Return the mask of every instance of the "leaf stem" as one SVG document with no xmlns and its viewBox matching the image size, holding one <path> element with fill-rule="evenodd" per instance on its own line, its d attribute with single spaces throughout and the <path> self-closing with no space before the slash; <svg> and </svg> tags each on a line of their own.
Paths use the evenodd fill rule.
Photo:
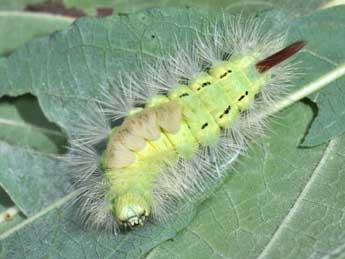
<svg viewBox="0 0 345 259">
<path fill-rule="evenodd" d="M 74 191 L 53 203 L 49 206 L 31 217 L 30 217 L 22 222 L 11 229 L 7 231 L 0 235 L 0 240 L 2 240 L 6 238 L 17 231 L 21 229 L 27 225 L 31 223 L 37 219 L 55 209 L 60 207 L 77 196 L 78 192 L 79 191 Z"/>
<path fill-rule="evenodd" d="M 285 96 L 284 98 L 273 105 L 260 116 L 266 117 L 270 116 L 276 113 L 298 101 L 307 96 L 319 90 L 327 85 L 332 82 L 345 75 L 345 63 L 338 66 L 334 69 L 312 82 L 308 84 L 301 89 L 294 92 L 289 95 Z"/>
</svg>

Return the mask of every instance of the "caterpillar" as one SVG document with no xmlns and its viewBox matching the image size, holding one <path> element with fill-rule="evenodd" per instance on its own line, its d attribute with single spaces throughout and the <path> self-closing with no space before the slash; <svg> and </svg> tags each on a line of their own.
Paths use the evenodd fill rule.
<svg viewBox="0 0 345 259">
<path fill-rule="evenodd" d="M 257 114 L 263 109 L 283 97 L 296 73 L 288 59 L 304 47 L 305 41 L 297 41 L 289 45 L 285 44 L 287 34 L 264 30 L 265 21 L 254 18 L 245 19 L 240 16 L 222 18 L 199 33 L 192 44 L 183 48 L 177 40 L 176 47 L 168 57 L 153 64 L 145 65 L 142 75 L 134 74 L 119 75 L 108 84 L 99 86 L 103 99 L 91 104 L 89 113 L 82 114 L 80 122 L 76 124 L 69 151 L 65 158 L 75 176 L 75 186 L 80 191 L 77 199 L 80 209 L 80 216 L 85 223 L 99 228 L 117 231 L 143 225 L 147 218 L 162 221 L 171 216 L 176 208 L 176 202 L 191 199 L 206 189 L 208 185 L 223 176 L 226 168 L 241 153 L 245 151 L 250 141 L 264 130 L 266 121 Z M 108 89 L 109 84 L 113 90 Z"/>
</svg>

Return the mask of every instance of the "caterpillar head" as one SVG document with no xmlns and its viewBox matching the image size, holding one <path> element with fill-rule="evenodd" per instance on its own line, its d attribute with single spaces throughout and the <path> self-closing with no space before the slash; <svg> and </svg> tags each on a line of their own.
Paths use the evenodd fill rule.
<svg viewBox="0 0 345 259">
<path fill-rule="evenodd" d="M 130 227 L 130 228 L 138 226 L 143 226 L 145 219 L 149 216 L 150 212 L 150 207 L 143 196 L 135 192 L 128 192 L 119 196 L 116 200 L 113 208 L 113 212 L 116 219 L 120 226 L 125 228 Z"/>
</svg>

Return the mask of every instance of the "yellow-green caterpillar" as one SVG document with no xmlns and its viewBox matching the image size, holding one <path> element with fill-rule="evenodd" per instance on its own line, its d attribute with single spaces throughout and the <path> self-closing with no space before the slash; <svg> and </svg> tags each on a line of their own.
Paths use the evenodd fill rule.
<svg viewBox="0 0 345 259">
<path fill-rule="evenodd" d="M 190 48 L 184 49 L 180 47 L 167 60 L 158 62 L 153 66 L 147 66 L 147 71 L 141 79 L 134 76 L 119 77 L 116 81 L 118 93 L 113 94 L 103 86 L 104 100 L 93 106 L 91 115 L 82 122 L 82 127 L 78 128 L 75 138 L 71 143 L 71 150 L 67 158 L 78 175 L 76 185 L 80 190 L 81 215 L 86 222 L 101 227 L 116 230 L 121 226 L 128 227 L 143 225 L 146 217 L 162 220 L 169 216 L 175 200 L 185 200 L 199 191 L 203 191 L 208 184 L 222 176 L 225 167 L 237 154 L 245 149 L 248 141 L 262 130 L 263 124 L 262 120 L 256 116 L 258 111 L 281 97 L 293 74 L 292 65 L 279 64 L 294 54 L 304 46 L 304 41 L 296 42 L 285 48 L 285 34 L 274 34 L 262 31 L 263 22 L 251 19 L 244 22 L 237 16 L 217 23 L 199 35 Z M 118 126 L 111 128 L 106 118 L 109 113 L 114 121 L 120 122 Z M 106 144 L 101 153 L 96 151 L 100 143 L 106 139 Z"/>
</svg>

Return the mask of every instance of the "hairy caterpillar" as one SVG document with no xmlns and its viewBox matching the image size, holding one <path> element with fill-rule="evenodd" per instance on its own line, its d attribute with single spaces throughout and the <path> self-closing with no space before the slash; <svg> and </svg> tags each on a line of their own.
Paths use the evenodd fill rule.
<svg viewBox="0 0 345 259">
<path fill-rule="evenodd" d="M 259 22 L 252 18 L 243 22 L 241 17 L 232 17 L 223 19 L 198 36 L 194 43 L 188 49 L 178 46 L 169 58 L 154 65 L 147 65 L 142 77 L 135 75 L 119 76 L 112 84 L 117 92 L 111 93 L 104 85 L 102 89 L 105 100 L 90 106 L 90 113 L 83 117 L 82 122 L 76 128 L 67 159 L 77 178 L 76 185 L 80 192 L 78 199 L 81 207 L 81 215 L 85 223 L 116 231 L 121 227 L 131 227 L 142 225 L 148 216 L 158 220 L 164 220 L 174 208 L 175 201 L 188 199 L 197 193 L 202 192 L 209 183 L 221 177 L 227 164 L 246 148 L 248 141 L 264 129 L 264 121 L 256 115 L 262 108 L 272 104 L 286 92 L 286 87 L 294 75 L 293 66 L 282 62 L 300 50 L 305 45 L 302 40 L 285 47 L 285 33 L 277 34 L 262 31 L 264 22 Z M 118 125 L 112 128 L 108 120 L 108 116 Z"/>
</svg>

